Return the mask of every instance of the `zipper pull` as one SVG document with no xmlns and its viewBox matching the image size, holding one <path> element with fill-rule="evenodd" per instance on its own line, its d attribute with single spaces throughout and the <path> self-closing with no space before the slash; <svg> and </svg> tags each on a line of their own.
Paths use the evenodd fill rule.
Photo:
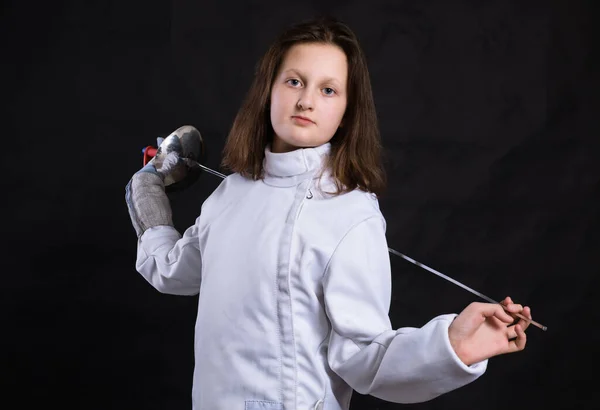
<svg viewBox="0 0 600 410">
<path fill-rule="evenodd" d="M 312 199 L 313 197 L 313 195 L 310 189 L 310 187 L 308 190 L 308 194 L 306 196 L 307 199 Z"/>
</svg>

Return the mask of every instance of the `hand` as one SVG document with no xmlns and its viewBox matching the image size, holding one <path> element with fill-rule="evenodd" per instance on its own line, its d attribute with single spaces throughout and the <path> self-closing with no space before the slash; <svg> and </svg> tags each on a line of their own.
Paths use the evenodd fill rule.
<svg viewBox="0 0 600 410">
<path fill-rule="evenodd" d="M 159 226 L 173 226 L 171 205 L 165 191 L 165 178 L 173 171 L 180 160 L 179 155 L 175 152 L 171 152 L 164 157 L 160 164 L 155 164 L 156 157 L 133 175 L 126 187 L 126 201 L 133 226 L 137 234 L 138 238 L 149 228 Z"/>
<path fill-rule="evenodd" d="M 163 161 L 159 164 L 155 163 L 156 158 L 154 158 L 145 165 L 139 172 L 148 172 L 153 173 L 157 175 L 164 181 L 165 179 L 175 168 L 183 159 L 179 157 L 178 152 L 172 151 L 165 156 Z"/>
<path fill-rule="evenodd" d="M 520 351 L 524 349 L 526 344 L 526 336 L 525 331 L 529 325 L 530 321 L 520 321 L 515 324 L 515 319 L 511 314 L 519 313 L 531 320 L 531 311 L 529 307 L 524 307 L 518 304 L 514 304 L 510 297 L 506 297 L 501 303 L 505 308 L 498 304 L 473 302 L 468 306 L 457 316 L 448 329 L 448 333 L 451 344 L 458 356 L 467 366 L 498 355 Z"/>
</svg>

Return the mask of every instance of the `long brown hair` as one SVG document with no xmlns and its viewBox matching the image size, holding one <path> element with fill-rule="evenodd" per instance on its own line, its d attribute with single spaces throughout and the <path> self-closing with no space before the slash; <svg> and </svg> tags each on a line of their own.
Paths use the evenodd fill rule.
<svg viewBox="0 0 600 410">
<path fill-rule="evenodd" d="M 222 166 L 232 171 L 256 180 L 263 177 L 264 150 L 273 138 L 273 130 L 270 121 L 270 97 L 272 85 L 287 51 L 295 44 L 320 43 L 336 45 L 345 52 L 348 62 L 348 98 L 343 123 L 331 140 L 331 148 L 328 165 L 334 178 L 338 194 L 350 191 L 356 188 L 379 195 L 385 190 L 386 179 L 381 157 L 382 153 L 378 123 L 366 59 L 355 35 L 347 25 L 333 18 L 326 17 L 292 25 L 278 37 L 258 63 L 253 82 L 243 103 L 235 118 L 224 148 Z"/>
</svg>

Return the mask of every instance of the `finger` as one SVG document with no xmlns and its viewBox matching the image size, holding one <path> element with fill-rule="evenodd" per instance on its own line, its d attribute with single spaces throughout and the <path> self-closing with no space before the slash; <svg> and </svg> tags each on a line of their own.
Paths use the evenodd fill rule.
<svg viewBox="0 0 600 410">
<path fill-rule="evenodd" d="M 481 303 L 476 305 L 479 309 L 479 313 L 485 318 L 492 317 L 492 316 L 497 318 L 503 322 L 508 323 L 513 323 L 514 318 L 505 311 L 502 306 L 498 304 L 488 303 Z"/>
<path fill-rule="evenodd" d="M 506 327 L 506 336 L 509 341 L 512 341 L 518 337 L 518 335 L 515 326 L 517 326 L 517 324 L 523 329 L 523 323 L 519 323 Z"/>
<path fill-rule="evenodd" d="M 530 307 L 525 306 L 520 316 L 523 317 L 515 317 L 514 321 L 511 325 L 507 326 L 507 331 L 512 331 L 509 334 L 509 339 L 515 338 L 516 334 L 514 330 L 512 330 L 516 324 L 520 325 L 523 331 L 524 331 L 530 326 L 532 319 Z"/>
<path fill-rule="evenodd" d="M 512 313 L 510 309 L 513 309 L 509 307 L 515 304 L 510 296 L 506 296 L 500 303 L 509 313 Z"/>
<path fill-rule="evenodd" d="M 510 313 L 519 313 L 523 310 L 523 306 L 520 304 L 511 303 L 507 305 L 504 305 L 505 309 Z"/>
<path fill-rule="evenodd" d="M 517 324 L 513 327 L 517 338 L 509 342 L 509 350 L 512 352 L 520 351 L 524 349 L 526 345 L 527 336 L 520 324 Z"/>
<path fill-rule="evenodd" d="M 531 309 L 527 306 L 526 305 L 521 313 L 521 314 L 529 320 L 521 320 L 519 323 L 524 331 L 528 328 L 531 323 L 532 317 L 531 313 Z"/>
<path fill-rule="evenodd" d="M 512 304 L 513 302 L 511 298 L 509 297 L 511 296 L 507 296 L 501 303 L 501 304 L 506 305 Z"/>
</svg>

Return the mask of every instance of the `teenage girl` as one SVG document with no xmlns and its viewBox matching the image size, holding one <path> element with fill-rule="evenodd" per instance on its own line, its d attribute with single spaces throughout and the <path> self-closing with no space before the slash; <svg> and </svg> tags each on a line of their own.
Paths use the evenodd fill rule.
<svg viewBox="0 0 600 410">
<path fill-rule="evenodd" d="M 161 293 L 199 296 L 195 338 L 195 365 L 192 396 L 194 410 L 348 410 L 353 390 L 392 402 L 409 403 L 426 401 L 472 382 L 484 373 L 489 358 L 525 348 L 527 321 L 514 322 L 513 313 L 520 313 L 531 320 L 531 311 L 507 298 L 500 304 L 472 303 L 460 313 L 437 316 L 420 328 L 392 328 L 388 315 L 391 297 L 390 259 L 385 234 L 385 220 L 380 211 L 377 199 L 385 185 L 377 120 L 367 65 L 355 34 L 343 23 L 331 20 L 316 20 L 295 25 L 278 37 L 260 61 L 252 86 L 235 119 L 224 149 L 223 165 L 232 172 L 203 204 L 198 219 L 182 235 L 174 228 L 163 180 L 181 159 L 171 154 L 158 170 L 152 163 L 134 175 L 127 187 L 127 205 L 138 236 L 136 270 Z M 181 127 L 174 133 L 194 132 L 193 127 Z"/>
</svg>

